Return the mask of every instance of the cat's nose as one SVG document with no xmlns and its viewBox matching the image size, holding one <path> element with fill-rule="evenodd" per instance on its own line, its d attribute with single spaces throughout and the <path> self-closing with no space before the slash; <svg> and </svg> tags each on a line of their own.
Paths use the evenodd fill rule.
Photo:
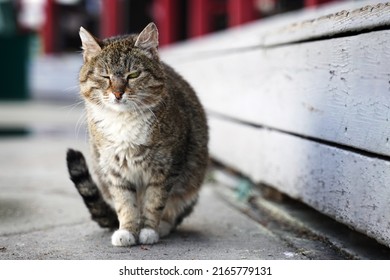
<svg viewBox="0 0 390 280">
<path fill-rule="evenodd" d="M 125 92 L 116 91 L 112 93 L 114 94 L 114 95 L 117 100 L 121 100 L 124 93 Z"/>
</svg>

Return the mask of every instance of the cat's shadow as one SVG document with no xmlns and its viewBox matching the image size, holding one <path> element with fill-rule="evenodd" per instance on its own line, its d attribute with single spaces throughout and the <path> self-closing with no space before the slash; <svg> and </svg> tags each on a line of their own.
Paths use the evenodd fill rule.
<svg viewBox="0 0 390 280">
<path fill-rule="evenodd" d="M 190 239 L 196 241 L 194 240 L 202 241 L 206 238 L 202 232 L 196 229 L 185 227 L 181 227 L 177 229 L 176 229 L 171 233 L 167 236 L 162 239 L 163 241 L 164 239 L 169 240 L 169 239 L 174 240 L 179 239 L 186 240 Z"/>
</svg>

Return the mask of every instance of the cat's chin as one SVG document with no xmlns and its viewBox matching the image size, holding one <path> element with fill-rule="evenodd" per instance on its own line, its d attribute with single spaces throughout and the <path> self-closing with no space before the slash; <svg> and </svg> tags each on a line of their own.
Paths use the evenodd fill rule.
<svg viewBox="0 0 390 280">
<path fill-rule="evenodd" d="M 127 104 L 123 103 L 117 103 L 115 102 L 111 103 L 112 102 L 105 104 L 105 107 L 110 110 L 113 111 L 121 113 L 125 112 L 129 112 L 130 111 L 130 107 Z"/>
</svg>

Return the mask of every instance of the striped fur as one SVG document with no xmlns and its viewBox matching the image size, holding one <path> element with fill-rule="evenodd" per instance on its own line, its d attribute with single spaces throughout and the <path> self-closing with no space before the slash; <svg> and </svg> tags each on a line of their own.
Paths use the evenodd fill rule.
<svg viewBox="0 0 390 280">
<path fill-rule="evenodd" d="M 96 221 L 101 227 L 115 228 L 119 226 L 119 223 L 115 211 L 107 203 L 103 198 L 98 188 L 94 182 L 90 174 L 84 157 L 81 152 L 70 149 L 67 152 L 67 164 L 70 177 L 76 188 L 83 199 L 85 204 L 89 210 L 91 214 L 92 220 Z"/>
</svg>

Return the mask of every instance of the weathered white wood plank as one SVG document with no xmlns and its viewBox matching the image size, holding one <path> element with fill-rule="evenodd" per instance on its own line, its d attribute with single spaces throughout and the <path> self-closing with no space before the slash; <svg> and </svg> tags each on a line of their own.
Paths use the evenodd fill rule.
<svg viewBox="0 0 390 280">
<path fill-rule="evenodd" d="M 254 22 L 224 31 L 211 34 L 200 38 L 194 39 L 162 49 L 163 56 L 166 61 L 170 63 L 175 63 L 193 59 L 201 59 L 205 57 L 223 55 L 227 52 L 237 50 L 255 47 L 267 47 L 279 44 L 285 44 L 298 41 L 336 35 L 341 33 L 352 32 L 390 25 L 390 4 L 388 0 L 367 0 L 365 1 L 360 1 L 340 3 L 334 3 L 322 6 L 318 9 L 306 9 L 279 15 Z"/>
<path fill-rule="evenodd" d="M 331 37 L 341 33 L 352 32 L 358 32 L 362 30 L 372 29 L 389 25 L 390 21 L 389 12 L 390 14 L 390 2 L 374 1 L 376 2 L 364 3 L 365 2 L 359 3 L 360 7 L 354 9 L 351 7 L 341 10 L 342 6 L 338 7 L 339 11 L 333 13 L 325 14 L 319 17 L 290 24 L 278 29 L 273 30 L 263 36 L 262 44 L 266 46 L 289 43 L 303 40 L 307 40 L 324 37 Z"/>
<path fill-rule="evenodd" d="M 213 157 L 233 167 L 247 175 L 254 181 L 268 184 L 287 194 L 304 202 L 321 212 L 326 214 L 347 225 L 374 238 L 385 245 L 390 246 L 390 193 L 388 189 L 390 182 L 390 162 L 367 157 L 354 153 L 285 134 L 235 123 L 210 116 L 209 122 L 210 128 L 210 149 Z"/>
<path fill-rule="evenodd" d="M 390 71 L 389 67 L 390 55 L 390 31 L 378 31 L 349 37 L 292 45 L 269 49 L 252 49 L 204 59 L 178 62 L 173 65 L 195 88 L 207 110 L 248 122 L 337 143 L 385 155 L 390 156 Z"/>
</svg>

